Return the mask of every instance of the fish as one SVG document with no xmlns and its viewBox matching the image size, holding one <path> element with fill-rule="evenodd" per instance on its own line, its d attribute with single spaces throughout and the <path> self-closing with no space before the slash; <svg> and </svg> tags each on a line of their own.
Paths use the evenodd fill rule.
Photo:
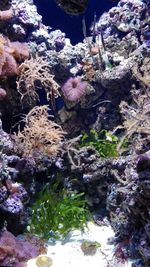
<svg viewBox="0 0 150 267">
<path fill-rule="evenodd" d="M 79 15 L 85 12 L 87 6 L 88 0 L 54 0 L 59 7 L 65 11 L 65 13 L 69 14 L 70 15 L 75 15 L 73 16 Z"/>
</svg>

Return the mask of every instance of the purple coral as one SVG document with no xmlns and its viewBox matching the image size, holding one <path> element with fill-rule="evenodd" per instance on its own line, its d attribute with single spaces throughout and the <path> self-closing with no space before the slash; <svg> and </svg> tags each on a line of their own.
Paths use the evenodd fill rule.
<svg viewBox="0 0 150 267">
<path fill-rule="evenodd" d="M 0 265 L 3 266 L 24 266 L 20 264 L 22 264 L 26 261 L 39 255 L 40 253 L 40 246 L 37 246 L 25 240 L 17 239 L 14 235 L 7 231 L 2 231 L 0 237 Z"/>
<path fill-rule="evenodd" d="M 86 81 L 82 81 L 80 77 L 78 76 L 79 77 L 76 77 L 72 78 L 74 77 L 69 78 L 65 84 L 64 84 L 62 88 L 61 88 L 64 95 L 68 100 L 73 102 L 76 101 L 80 100 L 82 96 L 84 96 L 86 93 L 87 83 Z"/>
</svg>

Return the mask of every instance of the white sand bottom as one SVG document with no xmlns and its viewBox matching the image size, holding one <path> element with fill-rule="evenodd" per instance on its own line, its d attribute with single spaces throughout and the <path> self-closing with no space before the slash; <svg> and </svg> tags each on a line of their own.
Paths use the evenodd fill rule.
<svg viewBox="0 0 150 267">
<path fill-rule="evenodd" d="M 83 232 L 77 230 L 72 232 L 69 238 L 68 238 L 64 244 L 60 241 L 56 241 L 55 245 L 48 244 L 48 248 L 47 255 L 51 257 L 53 262 L 52 267 L 81 267 L 79 266 L 86 267 L 131 267 L 131 263 L 117 263 L 113 257 L 114 251 L 114 245 L 109 245 L 107 242 L 108 238 L 114 237 L 114 232 L 110 226 L 99 226 L 92 222 L 88 222 L 88 228 Z M 88 255 L 84 255 L 83 251 L 81 249 L 81 245 L 84 240 L 93 241 L 97 241 L 101 245 L 93 256 Z M 28 267 L 37 267 L 36 263 L 36 259 L 32 259 L 28 261 Z M 44 265 L 40 266 L 45 267 Z"/>
</svg>

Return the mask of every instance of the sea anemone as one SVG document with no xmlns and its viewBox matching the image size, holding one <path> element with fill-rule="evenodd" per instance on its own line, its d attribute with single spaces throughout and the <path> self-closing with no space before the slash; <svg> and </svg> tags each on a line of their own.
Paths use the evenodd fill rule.
<svg viewBox="0 0 150 267">
<path fill-rule="evenodd" d="M 66 83 L 65 83 L 61 89 L 63 93 L 67 100 L 68 98 L 68 100 L 73 102 L 75 101 L 79 101 L 83 95 L 84 96 L 86 93 L 87 83 L 86 81 L 82 81 L 80 77 L 79 76 L 77 77 L 72 77 L 68 79 Z"/>
</svg>

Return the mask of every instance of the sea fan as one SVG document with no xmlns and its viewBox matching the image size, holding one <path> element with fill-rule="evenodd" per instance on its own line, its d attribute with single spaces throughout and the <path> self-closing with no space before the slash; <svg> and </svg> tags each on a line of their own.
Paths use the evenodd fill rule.
<svg viewBox="0 0 150 267">
<path fill-rule="evenodd" d="M 61 88 L 63 93 L 67 100 L 68 99 L 70 101 L 75 102 L 73 101 L 78 101 L 80 100 L 82 96 L 86 94 L 87 82 L 83 81 L 82 81 L 80 77 L 72 77 L 68 79 L 68 81 L 64 84 L 62 88 Z"/>
</svg>

